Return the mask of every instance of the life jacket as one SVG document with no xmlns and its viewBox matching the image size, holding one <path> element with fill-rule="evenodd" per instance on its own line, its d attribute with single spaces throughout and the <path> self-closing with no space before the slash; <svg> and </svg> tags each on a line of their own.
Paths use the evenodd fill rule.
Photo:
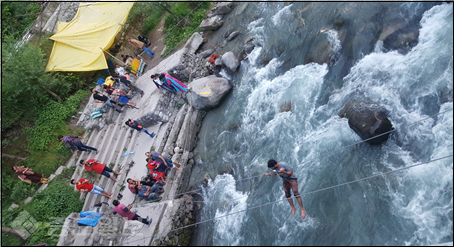
<svg viewBox="0 0 454 250">
<path fill-rule="evenodd" d="M 215 60 L 219 57 L 215 54 L 212 54 L 209 60 L 209 62 L 214 64 Z"/>
</svg>

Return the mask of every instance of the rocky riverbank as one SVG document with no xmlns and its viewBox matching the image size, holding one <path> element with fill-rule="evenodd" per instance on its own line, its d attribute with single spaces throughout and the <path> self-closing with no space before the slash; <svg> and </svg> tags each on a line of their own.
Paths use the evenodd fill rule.
<svg viewBox="0 0 454 250">
<path fill-rule="evenodd" d="M 214 53 L 216 48 L 200 51 L 203 44 L 207 42 L 209 33 L 195 33 L 188 41 L 185 46 L 133 81 L 135 85 L 142 89 L 146 94 L 142 97 L 135 95 L 132 100 L 140 109 L 125 109 L 123 113 L 117 113 L 110 109 L 101 118 L 91 119 L 89 114 L 103 105 L 94 103 L 92 97 L 77 124 L 92 132 L 86 144 L 100 148 L 100 155 L 91 155 L 84 153 L 75 153 L 67 165 L 76 165 L 73 179 L 88 178 L 108 192 L 112 192 L 114 197 L 122 196 L 120 202 L 126 205 L 134 204 L 133 210 L 142 216 L 149 216 L 153 221 L 152 225 L 146 226 L 136 221 L 125 221 L 117 215 L 112 215 L 112 205 L 101 207 L 102 217 L 95 228 L 77 226 L 78 213 L 71 214 L 65 221 L 60 237 L 59 246 L 85 246 L 89 245 L 102 246 L 114 245 L 131 246 L 145 245 L 164 246 L 182 246 L 189 245 L 195 228 L 190 225 L 196 222 L 197 207 L 192 200 L 192 195 L 197 194 L 188 187 L 192 169 L 195 165 L 193 151 L 197 143 L 197 136 L 206 112 L 217 107 L 233 87 L 227 79 L 220 77 L 219 72 L 223 69 L 233 75 L 241 64 L 233 52 L 222 53 L 213 64 L 208 63 L 209 57 Z M 141 179 L 147 172 L 144 153 L 154 149 L 182 165 L 180 173 L 173 170 L 169 176 L 161 202 L 154 203 L 138 199 L 126 188 L 124 192 L 120 187 L 126 185 L 126 178 Z M 157 90 L 149 76 L 162 72 L 167 72 L 180 80 L 192 89 L 188 92 L 172 94 L 164 90 Z M 123 174 L 118 176 L 119 182 L 114 182 L 109 179 L 98 176 L 89 175 L 78 162 L 78 159 L 94 158 Z M 151 132 L 155 132 L 157 136 L 152 139 L 126 127 L 123 122 L 130 117 L 138 121 Z M 233 9 L 234 3 L 215 3 L 208 17 L 216 16 L 215 20 L 219 21 Z M 92 209 L 96 203 L 108 199 L 87 193 L 83 210 Z M 214 30 L 220 27 L 210 26 L 205 31 Z M 128 155 L 124 152 L 135 152 Z"/>
</svg>

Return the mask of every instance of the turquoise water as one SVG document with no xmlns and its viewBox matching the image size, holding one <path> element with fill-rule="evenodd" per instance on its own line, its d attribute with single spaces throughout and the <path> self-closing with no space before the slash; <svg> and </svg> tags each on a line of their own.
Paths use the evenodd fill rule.
<svg viewBox="0 0 454 250">
<path fill-rule="evenodd" d="M 243 28 L 244 37 L 253 36 L 258 44 L 247 59 L 243 60 L 238 74 L 232 76 L 222 72 L 236 86 L 220 107 L 208 113 L 204 120 L 196 150 L 197 163 L 191 177 L 191 184 L 198 185 L 206 172 L 211 175 L 213 181 L 200 193 L 205 202 L 200 212 L 199 221 L 222 218 L 198 225 L 192 244 L 199 246 L 383 246 L 428 245 L 453 241 L 453 161 L 452 157 L 391 174 L 303 196 L 303 201 L 307 214 L 305 219 L 290 216 L 291 208 L 285 200 L 280 178 L 264 177 L 263 173 L 267 171 L 266 162 L 271 158 L 289 163 L 297 176 L 301 194 L 451 155 L 453 150 L 453 81 L 453 25 L 452 4 L 397 3 L 294 3 L 287 6 L 282 3 L 241 3 L 247 5 L 241 15 L 242 19 L 232 18 L 227 25 Z M 348 147 L 362 140 L 348 127 L 347 119 L 337 116 L 345 105 L 354 100 L 378 103 L 387 110 L 396 132 L 392 133 L 387 143 L 380 146 L 371 146 L 365 143 Z M 400 50 L 392 49 L 377 39 L 383 28 L 401 20 L 420 31 L 417 44 Z M 331 59 L 325 64 L 311 63 L 307 56 L 323 41 L 328 41 Z M 233 166 L 233 174 L 219 175 L 217 171 L 227 165 Z M 291 102 L 292 112 L 279 112 L 281 104 Z M 338 19 L 346 20 L 341 29 L 333 28 L 332 22 Z M 271 62 L 263 63 L 264 55 L 271 55 Z M 324 33 L 317 33 L 322 29 L 334 29 Z"/>
</svg>

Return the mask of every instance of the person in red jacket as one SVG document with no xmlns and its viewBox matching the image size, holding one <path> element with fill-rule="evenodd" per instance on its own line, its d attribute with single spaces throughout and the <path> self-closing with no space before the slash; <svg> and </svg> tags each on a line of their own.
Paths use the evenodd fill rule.
<svg viewBox="0 0 454 250">
<path fill-rule="evenodd" d="M 74 184 L 79 191 L 84 192 L 89 192 L 95 194 L 101 195 L 109 198 L 110 200 L 111 198 L 112 193 L 109 194 L 106 192 L 101 188 L 93 184 L 88 182 L 89 181 L 83 178 L 82 178 L 78 181 L 77 181 L 73 179 L 71 180 L 71 184 Z"/>
<path fill-rule="evenodd" d="M 97 162 L 99 161 L 94 159 L 87 160 L 89 161 L 80 160 L 80 164 L 84 165 L 86 170 L 89 171 L 93 171 L 97 173 L 105 176 L 117 182 L 119 181 L 108 173 L 110 172 L 119 176 L 122 173 L 114 171 L 105 165 Z"/>
</svg>

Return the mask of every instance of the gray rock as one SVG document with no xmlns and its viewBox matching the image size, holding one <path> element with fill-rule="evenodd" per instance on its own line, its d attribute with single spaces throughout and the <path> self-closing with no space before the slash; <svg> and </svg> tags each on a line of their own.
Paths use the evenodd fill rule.
<svg viewBox="0 0 454 250">
<path fill-rule="evenodd" d="M 373 137 L 393 130 L 392 124 L 387 117 L 387 112 L 377 104 L 360 102 L 351 102 L 342 110 L 339 116 L 343 118 L 344 117 L 348 119 L 348 123 L 351 129 L 361 137 L 361 139 L 366 140 Z M 378 145 L 386 142 L 389 136 L 389 133 L 384 135 L 367 141 L 370 145 Z"/>
<path fill-rule="evenodd" d="M 250 54 L 255 47 L 255 45 L 251 43 L 246 43 L 248 44 L 244 45 L 244 51 L 248 54 Z"/>
<path fill-rule="evenodd" d="M 218 172 L 220 175 L 225 174 L 233 174 L 233 165 L 230 163 L 229 163 L 225 165 L 221 168 L 220 168 Z"/>
<path fill-rule="evenodd" d="M 211 178 L 209 174 L 207 172 L 204 176 L 204 178 L 202 182 L 202 184 L 206 187 L 208 184 L 209 180 L 211 180 Z"/>
<path fill-rule="evenodd" d="M 233 10 L 234 6 L 235 6 L 233 2 L 220 2 L 215 6 L 214 7 L 213 14 L 218 15 L 223 15 L 228 14 Z"/>
<path fill-rule="evenodd" d="M 233 52 L 229 51 L 222 55 L 221 60 L 222 60 L 222 64 L 226 67 L 230 74 L 231 73 L 235 73 L 240 65 L 240 62 Z"/>
<path fill-rule="evenodd" d="M 228 41 L 230 41 L 234 39 L 238 36 L 240 32 L 239 31 L 235 31 L 231 33 L 226 39 Z"/>
<path fill-rule="evenodd" d="M 189 38 L 185 45 L 185 48 L 187 48 L 187 53 L 190 54 L 194 54 L 203 42 L 203 38 L 201 34 L 197 32 L 196 32 Z"/>
<path fill-rule="evenodd" d="M 204 51 L 199 54 L 199 57 L 202 58 L 207 58 L 207 57 L 212 55 L 214 53 L 214 49 L 208 49 Z"/>
<path fill-rule="evenodd" d="M 232 88 L 232 86 L 228 80 L 224 78 L 211 75 L 206 77 L 195 80 L 189 84 L 192 88 L 190 92 L 188 92 L 187 96 L 189 104 L 195 108 L 201 110 L 209 110 L 215 108 L 219 106 L 222 100 L 228 93 Z"/>
<path fill-rule="evenodd" d="M 212 31 L 216 30 L 221 27 L 224 23 L 221 16 L 219 15 L 217 15 L 203 20 L 199 26 L 202 31 Z"/>
</svg>

